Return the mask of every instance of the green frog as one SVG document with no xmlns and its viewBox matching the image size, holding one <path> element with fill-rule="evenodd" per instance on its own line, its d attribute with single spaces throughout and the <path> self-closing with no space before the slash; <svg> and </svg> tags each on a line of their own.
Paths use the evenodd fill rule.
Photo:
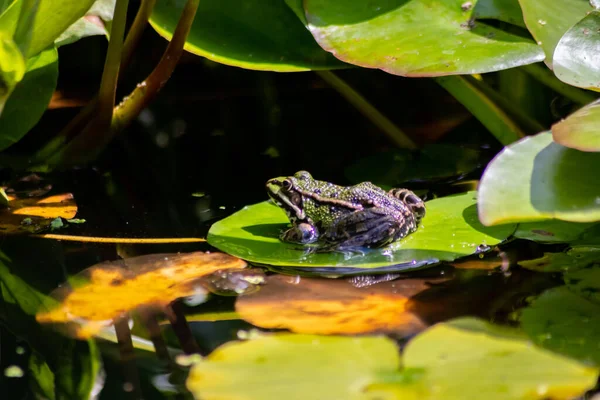
<svg viewBox="0 0 600 400">
<path fill-rule="evenodd" d="M 279 237 L 282 241 L 301 244 L 309 244 L 319 242 L 327 249 L 340 249 L 358 247 L 382 247 L 415 231 L 425 214 L 425 206 L 423 201 L 411 191 L 406 189 L 393 189 L 387 192 L 367 181 L 353 186 L 346 187 L 314 179 L 307 171 L 300 171 L 292 176 L 269 179 L 266 185 L 267 191 L 272 201 L 286 213 L 292 226 Z"/>
</svg>

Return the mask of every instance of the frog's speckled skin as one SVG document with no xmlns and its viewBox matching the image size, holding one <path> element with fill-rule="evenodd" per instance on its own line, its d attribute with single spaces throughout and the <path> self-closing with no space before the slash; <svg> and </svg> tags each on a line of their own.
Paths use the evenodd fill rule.
<svg viewBox="0 0 600 400">
<path fill-rule="evenodd" d="M 301 171 L 290 177 L 273 178 L 267 182 L 267 190 L 273 201 L 285 211 L 292 224 L 292 229 L 283 233 L 282 240 L 300 243 L 311 243 L 320 240 L 330 243 L 336 243 L 342 246 L 369 246 L 376 247 L 386 245 L 415 231 L 425 211 L 422 201 L 413 193 L 405 189 L 394 189 L 388 193 L 368 181 L 349 187 L 340 186 L 328 182 L 315 180 L 307 171 Z"/>
</svg>

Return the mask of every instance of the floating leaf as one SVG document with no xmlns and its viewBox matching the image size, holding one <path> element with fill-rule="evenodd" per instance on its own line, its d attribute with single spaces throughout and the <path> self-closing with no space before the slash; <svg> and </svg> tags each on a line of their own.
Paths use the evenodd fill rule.
<svg viewBox="0 0 600 400">
<path fill-rule="evenodd" d="M 593 11 L 588 0 L 555 0 L 551 1 L 543 0 L 519 0 L 522 9 L 525 22 L 529 31 L 543 49 L 546 55 L 546 62 L 549 66 L 553 66 L 553 55 L 557 44 L 566 31 L 580 20 L 585 17 L 588 12 Z"/>
<path fill-rule="evenodd" d="M 572 292 L 566 287 L 559 287 L 545 292 L 530 305 L 522 311 L 521 320 L 522 327 L 529 336 L 536 344 L 562 354 L 573 357 L 585 362 L 600 365 L 600 348 L 597 343 L 600 336 L 600 305 L 583 298 Z"/>
<path fill-rule="evenodd" d="M 544 253 L 543 257 L 531 260 L 525 260 L 519 261 L 519 265 L 525 268 L 536 271 L 545 272 L 557 272 L 576 271 L 589 265 L 595 263 L 600 262 L 600 246 L 596 246 L 576 245 L 563 252 Z"/>
<path fill-rule="evenodd" d="M 596 101 L 582 108 L 563 120 L 552 126 L 552 132 L 554 141 L 564 146 L 583 151 L 597 152 L 600 151 L 600 133 L 598 129 L 598 124 L 600 124 L 600 101 Z"/>
<path fill-rule="evenodd" d="M 304 0 L 304 6 L 310 31 L 321 46 L 343 61 L 364 67 L 377 68 L 393 74 L 407 76 L 434 76 L 481 73 L 501 70 L 544 60 L 543 51 L 531 40 L 501 30 L 474 19 L 473 8 L 463 6 L 467 3 L 463 0 L 422 0 L 394 1 L 378 0 L 366 2 L 359 0 Z"/>
<path fill-rule="evenodd" d="M 357 273 L 357 269 L 380 270 L 401 270 L 412 269 L 441 261 L 452 261 L 459 257 L 476 253 L 480 245 L 492 246 L 504 240 L 514 231 L 515 225 L 505 225 L 492 228 L 487 228 L 481 225 L 477 217 L 475 192 L 435 199 L 426 203 L 427 212 L 422 224 L 415 233 L 382 249 L 364 249 L 363 253 L 331 252 L 327 253 L 311 252 L 299 245 L 284 243 L 279 240 L 279 235 L 289 222 L 284 212 L 270 202 L 262 202 L 245 208 L 213 225 L 208 234 L 207 242 L 223 251 L 249 261 L 271 265 L 292 267 L 314 272 Z"/>
<path fill-rule="evenodd" d="M 586 268 L 575 271 L 570 271 L 563 276 L 566 284 L 569 289 L 581 297 L 589 300 L 599 305 L 600 305 L 600 255 L 597 260 L 597 264 Z"/>
<path fill-rule="evenodd" d="M 485 225 L 553 219 L 576 222 L 600 221 L 600 153 L 586 153 L 565 147 L 553 142 L 549 131 L 533 136 L 527 137 L 501 151 L 486 169 L 480 182 L 478 203 L 480 220 Z"/>
<path fill-rule="evenodd" d="M 556 220 L 541 221 L 528 223 L 523 223 L 519 224 L 513 236 L 516 238 L 532 240 L 537 242 L 546 243 L 552 243 L 571 242 L 577 240 L 587 230 L 597 224 L 595 223 L 581 223 Z"/>
<path fill-rule="evenodd" d="M 553 58 L 553 68 L 557 77 L 568 84 L 584 88 L 600 88 L 600 68 L 596 54 L 600 51 L 600 12 L 593 11 L 575 25 L 564 34 L 558 43 L 555 50 Z"/>
<path fill-rule="evenodd" d="M 55 218 L 62 218 L 69 219 L 74 218 L 77 212 L 77 207 L 72 194 L 66 194 L 56 195 L 40 198 L 19 198 L 9 195 L 9 206 L 6 208 L 0 208 L 0 234 L 9 234 L 38 232 L 48 228 Z"/>
<path fill-rule="evenodd" d="M 525 28 L 525 23 L 523 19 L 522 11 L 520 6 L 518 0 L 478 0 L 474 6 L 474 16 L 478 19 L 494 19 L 512 24 L 521 27 Z M 465 8 L 469 2 L 463 3 L 463 8 Z"/>
<path fill-rule="evenodd" d="M 39 121 L 46 109 L 51 99 L 57 83 L 58 73 L 58 53 L 56 48 L 52 47 L 28 59 L 26 65 L 26 72 L 22 79 L 16 86 L 6 104 L 0 119 L 0 151 L 17 142 Z"/>
<path fill-rule="evenodd" d="M 301 22 L 283 0 L 248 0 L 241 3 L 236 0 L 202 0 L 199 5 L 198 11 L 185 45 L 186 50 L 219 63 L 250 69 L 286 72 L 337 68 L 346 66 L 319 47 Z M 170 40 L 185 2 L 173 0 L 163 0 L 156 3 L 150 21 L 154 29 L 162 36 Z"/>
<path fill-rule="evenodd" d="M 421 379 L 414 380 L 412 391 L 419 394 L 418 399 L 479 399 L 484 392 L 486 399 L 570 399 L 576 397 L 594 386 L 598 375 L 598 370 L 580 364 L 574 361 L 533 346 L 519 331 L 495 326 L 480 320 L 469 318 L 464 318 L 436 325 L 419 335 L 407 344 L 403 356 L 403 366 L 407 371 L 422 370 Z M 398 397 L 405 394 L 405 390 L 397 390 Z"/>
<path fill-rule="evenodd" d="M 311 398 L 356 400 L 377 398 L 365 392 L 370 384 L 392 380 L 400 364 L 399 352 L 393 340 L 382 337 L 359 337 L 355 338 L 308 335 L 279 334 L 263 336 L 243 342 L 231 342 L 218 348 L 206 358 L 198 360 L 192 367 L 186 383 L 187 388 L 192 392 L 195 398 L 204 400 L 229 399 L 245 400 L 250 399 L 272 400 L 285 398 L 292 399 L 307 399 Z"/>
<path fill-rule="evenodd" d="M 194 295 L 200 279 L 219 270 L 230 269 L 240 269 L 246 266 L 243 261 L 221 253 L 209 253 L 196 252 L 184 254 L 154 254 L 110 262 L 105 262 L 89 268 L 77 276 L 77 281 L 83 282 L 73 289 L 60 288 L 53 292 L 52 296 L 61 302 L 60 306 L 46 312 L 38 313 L 37 320 L 42 323 L 66 324 L 72 335 L 81 338 L 89 337 L 97 333 L 103 328 L 111 325 L 113 320 L 127 312 L 141 306 L 154 306 L 160 309 L 178 298 Z"/>
</svg>

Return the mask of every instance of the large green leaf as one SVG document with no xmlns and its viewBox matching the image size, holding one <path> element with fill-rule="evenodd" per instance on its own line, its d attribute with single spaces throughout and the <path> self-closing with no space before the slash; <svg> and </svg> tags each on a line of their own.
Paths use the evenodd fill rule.
<svg viewBox="0 0 600 400">
<path fill-rule="evenodd" d="M 587 153 L 565 147 L 552 141 L 552 135 L 547 131 L 534 136 L 527 137 L 516 143 L 505 148 L 487 167 L 480 182 L 478 203 L 480 220 L 486 225 L 553 219 L 577 222 L 588 222 L 600 220 L 599 188 L 600 184 L 600 153 Z"/>
<path fill-rule="evenodd" d="M 268 400 L 289 399 L 378 399 L 367 392 L 368 387 L 373 384 L 389 381 L 394 378 L 400 363 L 399 351 L 393 341 L 384 337 L 359 337 L 359 338 L 307 335 L 280 334 L 259 337 L 243 342 L 234 342 L 226 344 L 217 349 L 205 359 L 198 359 L 191 369 L 186 385 L 196 399 L 235 399 L 239 400 L 254 399 Z"/>
<path fill-rule="evenodd" d="M 336 273 L 355 273 L 362 269 L 399 270 L 416 268 L 441 261 L 452 261 L 459 257 L 475 253 L 482 249 L 478 246 L 492 246 L 502 241 L 514 231 L 515 225 L 507 225 L 490 228 L 482 226 L 477 217 L 475 192 L 435 199 L 426 203 L 427 213 L 418 230 L 404 239 L 396 242 L 383 249 L 365 249 L 361 252 L 350 252 L 310 253 L 299 245 L 284 243 L 277 238 L 289 222 L 283 211 L 268 201 L 250 206 L 214 224 L 209 231 L 207 240 L 212 245 L 225 252 L 249 261 L 278 266 L 303 267 L 314 272 L 335 270 Z"/>
<path fill-rule="evenodd" d="M 569 29 L 581 19 L 585 17 L 588 12 L 593 11 L 588 0 L 519 0 L 522 9 L 525 22 L 529 31 L 538 42 L 546 54 L 546 63 L 551 66 L 553 65 L 553 56 L 556 45 L 567 30 Z"/>
<path fill-rule="evenodd" d="M 521 319 L 522 327 L 536 344 L 552 350 L 600 366 L 600 348 L 597 341 L 600 336 L 600 305 L 583 298 L 572 292 L 566 287 L 559 287 L 545 292 L 528 307 L 522 311 Z"/>
<path fill-rule="evenodd" d="M 3 109 L 15 86 L 23 77 L 25 70 L 25 62 L 21 53 L 17 46 L 10 37 L 5 34 L 4 32 L 0 31 L 0 114 L 1 116 Z"/>
<path fill-rule="evenodd" d="M 319 47 L 301 22 L 283 0 L 249 0 L 242 2 L 235 0 L 204 0 L 200 2 L 196 17 L 186 42 L 185 49 L 193 53 L 217 62 L 249 69 L 279 71 L 283 72 L 338 68 L 345 65 Z M 162 36 L 170 40 L 186 0 L 163 0 L 156 3 L 150 21 L 155 30 Z"/>
<path fill-rule="evenodd" d="M 554 141 L 562 145 L 584 151 L 600 151 L 600 131 L 598 127 L 600 123 L 600 100 L 587 105 L 553 126 L 552 131 Z"/>
<path fill-rule="evenodd" d="M 112 22 L 116 0 L 95 0 L 95 2 L 88 11 L 85 16 L 79 19 L 74 23 L 55 40 L 56 47 L 72 43 L 85 37 L 100 35 L 108 36 L 109 33 L 105 25 L 106 22 Z"/>
<path fill-rule="evenodd" d="M 20 140 L 39 120 L 46 109 L 50 101 L 57 82 L 58 74 L 58 54 L 56 48 L 52 47 L 28 59 L 26 65 L 26 71 L 22 80 L 18 83 L 6 104 L 0 119 L 0 151 Z"/>
<path fill-rule="evenodd" d="M 501 70 L 544 60 L 543 51 L 531 40 L 495 28 L 481 21 L 474 21 L 474 6 L 478 1 L 448 0 L 376 0 L 367 2 L 360 0 L 305 0 L 304 5 L 309 29 L 321 46 L 342 60 L 360 66 L 381 69 L 389 73 L 406 76 L 438 76 L 456 74 L 470 74 Z"/>
<path fill-rule="evenodd" d="M 32 25 L 28 28 L 27 47 L 26 58 L 37 54 L 52 45 L 55 39 L 61 35 L 66 29 L 85 14 L 94 2 L 94 0 L 44 0 L 39 2 L 39 6 Z M 13 34 L 17 27 L 19 16 L 24 0 L 16 0 L 0 17 L 0 31 L 8 32 Z"/>
<path fill-rule="evenodd" d="M 519 331 L 494 326 L 483 321 L 471 318 L 464 318 L 436 325 L 424 332 L 408 343 L 403 356 L 403 366 L 408 370 L 423 370 L 422 376 L 414 382 L 420 399 L 472 399 L 481 398 L 481 394 L 485 392 L 485 399 L 569 399 L 577 396 L 593 386 L 597 377 L 598 369 L 587 367 L 574 361 L 535 347 Z M 404 395 L 405 391 L 399 390 L 398 395 Z"/>
<path fill-rule="evenodd" d="M 505 22 L 525 28 L 522 12 L 518 0 L 478 0 L 474 9 L 474 16 L 478 19 L 494 19 Z"/>
<path fill-rule="evenodd" d="M 600 52 L 600 12 L 593 11 L 570 29 L 564 34 L 558 43 L 555 50 L 553 60 L 553 66 L 556 76 L 563 81 L 571 85 L 586 88 L 600 88 L 600 66 L 597 54 Z"/>
</svg>

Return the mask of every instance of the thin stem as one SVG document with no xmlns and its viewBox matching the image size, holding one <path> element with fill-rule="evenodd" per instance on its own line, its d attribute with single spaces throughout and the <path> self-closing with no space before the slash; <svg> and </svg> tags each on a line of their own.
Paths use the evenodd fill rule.
<svg viewBox="0 0 600 400">
<path fill-rule="evenodd" d="M 173 331 L 177 337 L 181 346 L 181 349 L 187 354 L 193 354 L 195 353 L 204 355 L 195 339 L 185 316 L 182 305 L 179 301 L 173 301 L 168 307 L 166 314 L 171 324 Z"/>
<path fill-rule="evenodd" d="M 120 131 L 131 123 L 139 114 L 153 99 L 168 80 L 171 75 L 181 56 L 185 42 L 192 25 L 199 4 L 199 0 L 188 0 L 182 12 L 172 38 L 166 50 L 158 64 L 146 79 L 142 82 L 115 108 L 111 129 L 114 134 Z"/>
<path fill-rule="evenodd" d="M 362 95 L 331 71 L 314 71 L 318 75 L 339 93 L 360 112 L 379 128 L 400 148 L 412 149 L 416 149 L 417 147 L 413 140 L 390 120 L 365 99 Z"/>
<path fill-rule="evenodd" d="M 156 0 L 142 0 L 139 8 L 125 40 L 121 57 L 121 70 L 124 70 L 129 65 L 132 55 L 140 40 L 156 2 Z"/>
<path fill-rule="evenodd" d="M 115 330 L 117 338 L 120 356 L 122 364 L 125 380 L 125 385 L 124 389 L 131 394 L 134 399 L 142 399 L 139 375 L 135 361 L 135 356 L 130 329 L 128 323 L 128 314 L 119 318 L 114 321 Z"/>
<path fill-rule="evenodd" d="M 496 104 L 478 88 L 462 76 L 447 76 L 435 78 L 437 82 L 462 104 L 493 134 L 500 143 L 507 145 L 516 141 L 525 136 L 525 134 L 500 107 Z"/>
<path fill-rule="evenodd" d="M 561 81 L 555 76 L 553 72 L 544 65 L 540 63 L 532 64 L 521 67 L 523 71 L 558 93 L 581 105 L 585 105 L 590 103 L 597 99 L 597 96 L 592 93 L 569 85 Z"/>
</svg>

